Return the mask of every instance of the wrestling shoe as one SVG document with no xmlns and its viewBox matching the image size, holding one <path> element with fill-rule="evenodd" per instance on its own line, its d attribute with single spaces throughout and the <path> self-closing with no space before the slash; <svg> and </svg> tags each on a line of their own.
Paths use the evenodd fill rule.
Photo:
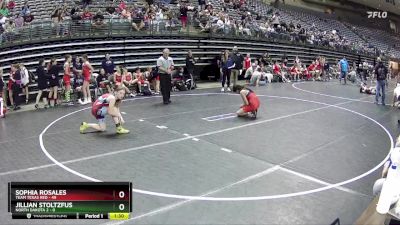
<svg viewBox="0 0 400 225">
<path fill-rule="evenodd" d="M 252 111 L 254 112 L 249 112 L 249 115 L 248 115 L 250 119 L 255 120 L 257 116 L 257 111 Z"/>
<path fill-rule="evenodd" d="M 126 129 L 121 126 L 117 127 L 116 130 L 117 134 L 128 134 L 130 131 Z"/>
<path fill-rule="evenodd" d="M 80 133 L 84 133 L 84 132 L 88 127 L 89 129 L 89 127 L 88 123 L 84 122 L 83 121 L 80 127 Z"/>
</svg>

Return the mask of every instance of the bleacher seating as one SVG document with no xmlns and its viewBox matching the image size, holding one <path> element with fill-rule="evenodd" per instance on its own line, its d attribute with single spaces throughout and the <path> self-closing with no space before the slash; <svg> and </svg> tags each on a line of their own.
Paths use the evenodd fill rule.
<svg viewBox="0 0 400 225">
<path fill-rule="evenodd" d="M 13 63 L 23 63 L 30 71 L 34 72 L 38 62 L 42 58 L 48 59 L 55 57 L 61 64 L 64 59 L 64 55 L 69 54 L 74 56 L 79 55 L 88 54 L 93 66 L 97 70 L 101 67 L 101 63 L 106 53 L 110 53 L 116 64 L 127 66 L 128 69 L 132 70 L 137 67 L 144 68 L 149 67 L 153 67 L 163 48 L 168 47 L 172 50 L 172 55 L 176 65 L 181 66 L 185 65 L 185 58 L 188 49 L 192 50 L 194 57 L 198 60 L 197 66 L 211 65 L 212 60 L 223 50 L 237 45 L 242 53 L 250 53 L 254 59 L 268 51 L 273 60 L 277 59 L 281 59 L 284 54 L 288 56 L 290 64 L 294 60 L 295 56 L 299 56 L 303 62 L 308 64 L 318 56 L 325 56 L 328 61 L 335 64 L 344 54 L 351 61 L 358 61 L 358 55 L 342 52 L 334 52 L 323 49 L 318 49 L 307 46 L 290 45 L 278 43 L 272 43 L 256 41 L 250 41 L 243 39 L 229 40 L 222 38 L 215 38 L 211 39 L 207 38 L 173 36 L 166 38 L 163 36 L 151 36 L 138 39 L 130 37 L 118 37 L 106 39 L 100 38 L 93 38 L 67 40 L 64 42 L 59 40 L 52 42 L 47 40 L 45 44 L 32 45 L 28 44 L 20 46 L 17 49 L 13 47 L 4 48 L 0 53 L 0 63 L 3 67 L 5 71 L 4 78 L 8 80 L 10 65 Z M 30 90 L 35 91 L 36 84 L 31 84 Z M 370 62 L 374 59 L 370 57 L 364 57 Z"/>
</svg>

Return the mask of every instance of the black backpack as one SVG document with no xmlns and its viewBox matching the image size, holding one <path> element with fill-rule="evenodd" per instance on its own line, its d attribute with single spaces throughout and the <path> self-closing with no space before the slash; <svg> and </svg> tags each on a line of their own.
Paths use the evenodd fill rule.
<svg viewBox="0 0 400 225">
<path fill-rule="evenodd" d="M 180 91 L 186 91 L 188 90 L 187 87 L 184 82 L 180 80 L 180 81 L 175 82 L 175 88 L 179 90 Z"/>
<path fill-rule="evenodd" d="M 142 89 L 141 92 L 144 96 L 151 96 L 152 94 L 150 88 L 147 84 L 144 84 L 141 89 Z"/>
</svg>

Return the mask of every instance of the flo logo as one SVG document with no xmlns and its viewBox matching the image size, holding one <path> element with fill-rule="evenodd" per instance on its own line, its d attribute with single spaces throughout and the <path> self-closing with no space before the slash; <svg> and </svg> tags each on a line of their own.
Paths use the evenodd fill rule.
<svg viewBox="0 0 400 225">
<path fill-rule="evenodd" d="M 380 18 L 384 19 L 387 18 L 387 12 L 383 11 L 385 12 L 373 11 L 367 11 L 368 17 L 369 18 Z"/>
</svg>

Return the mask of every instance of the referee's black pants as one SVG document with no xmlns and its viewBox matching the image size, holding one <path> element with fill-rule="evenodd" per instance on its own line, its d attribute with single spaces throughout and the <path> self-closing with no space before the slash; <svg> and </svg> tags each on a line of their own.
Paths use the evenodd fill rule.
<svg viewBox="0 0 400 225">
<path fill-rule="evenodd" d="M 163 98 L 163 103 L 169 103 L 170 99 L 171 87 L 171 75 L 169 74 L 160 74 L 160 83 L 161 91 Z"/>
</svg>

